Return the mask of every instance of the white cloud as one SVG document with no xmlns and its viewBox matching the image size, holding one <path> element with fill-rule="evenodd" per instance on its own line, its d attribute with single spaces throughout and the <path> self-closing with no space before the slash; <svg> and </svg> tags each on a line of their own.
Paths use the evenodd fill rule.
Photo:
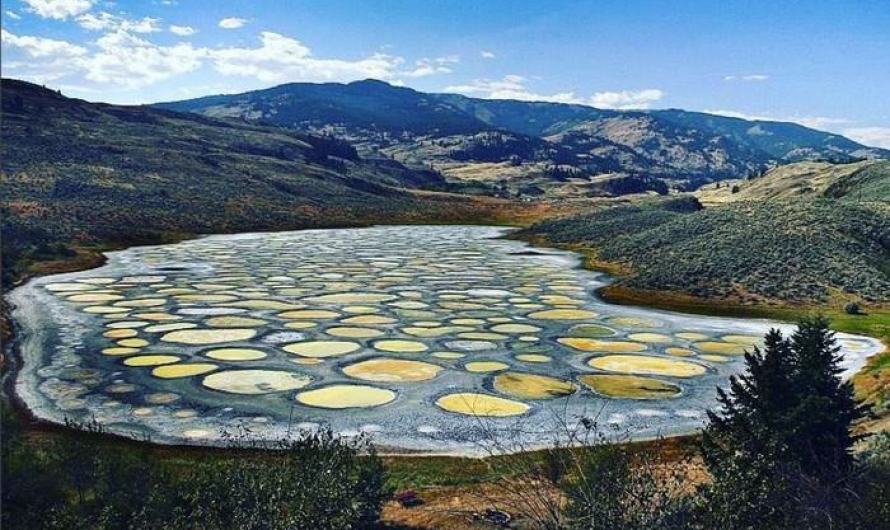
<svg viewBox="0 0 890 530">
<path fill-rule="evenodd" d="M 15 20 L 17 20 L 21 19 L 21 16 L 17 13 L 13 11 L 9 10 L 6 10 L 5 13 L 7 16 Z"/>
<path fill-rule="evenodd" d="M 218 27 L 225 29 L 235 29 L 243 27 L 246 24 L 247 20 L 242 18 L 234 17 L 230 17 L 219 20 Z"/>
<path fill-rule="evenodd" d="M 12 75 L 41 84 L 58 79 L 66 75 L 77 72 L 80 67 L 80 62 L 89 52 L 84 48 L 65 41 L 31 36 L 20 36 L 3 29 L 0 35 L 4 52 L 14 49 L 22 53 L 30 59 L 26 61 L 4 61 L 4 69 L 8 75 Z"/>
<path fill-rule="evenodd" d="M 445 74 L 453 72 L 450 66 L 459 62 L 459 57 L 455 55 L 449 56 L 441 57 L 432 59 L 428 58 L 423 58 L 417 61 L 413 70 L 403 73 L 403 75 L 410 77 L 423 77 L 438 74 Z"/>
<path fill-rule="evenodd" d="M 77 17 L 76 19 L 79 25 L 86 29 L 94 31 L 115 31 L 119 30 L 137 33 L 149 33 L 161 31 L 158 18 L 146 17 L 139 20 L 131 20 L 102 11 L 97 14 L 90 13 L 86 13 Z"/>
<path fill-rule="evenodd" d="M 265 82 L 306 81 L 350 81 L 369 78 L 385 80 L 393 80 L 403 75 L 418 77 L 418 69 L 426 66 L 420 65 L 409 71 L 402 71 L 403 58 L 380 53 L 356 60 L 350 60 L 315 57 L 307 46 L 295 39 L 272 32 L 261 32 L 260 37 L 261 46 L 252 48 L 231 47 L 213 50 L 209 54 L 215 69 L 223 75 L 252 77 Z M 437 63 L 434 59 L 430 64 L 434 65 L 451 64 L 447 60 L 457 60 L 456 58 L 439 58 L 448 59 L 443 63 Z"/>
<path fill-rule="evenodd" d="M 496 56 L 494 52 L 484 50 L 480 52 L 480 56 L 485 59 L 492 59 L 496 58 Z"/>
<path fill-rule="evenodd" d="M 92 7 L 94 0 L 22 0 L 22 2 L 28 6 L 28 10 L 43 18 L 47 18 L 63 20 L 69 17 L 78 15 L 87 11 Z"/>
<path fill-rule="evenodd" d="M 12 70 L 16 76 L 41 83 L 76 74 L 81 74 L 80 84 L 83 80 L 106 84 L 110 83 L 128 88 L 139 88 L 181 74 L 193 71 L 200 67 L 207 54 L 207 49 L 193 47 L 185 42 L 172 46 L 159 46 L 123 30 L 118 30 L 108 33 L 97 39 L 94 51 L 63 41 L 31 36 L 17 36 L 3 29 L 2 40 L 4 48 L 15 48 L 30 57 L 31 61 L 11 61 L 3 66 Z"/>
<path fill-rule="evenodd" d="M 728 117 L 748 120 L 769 121 L 778 121 L 777 118 L 764 115 L 746 113 L 739 111 L 720 109 L 706 109 L 701 112 Z"/>
<path fill-rule="evenodd" d="M 853 140 L 868 146 L 890 149 L 890 127 L 856 127 L 854 128 L 848 128 L 841 131 L 843 135 L 848 137 Z"/>
<path fill-rule="evenodd" d="M 580 104 L 602 108 L 615 109 L 644 109 L 665 96 L 664 92 L 657 89 L 648 89 L 637 91 L 597 92 L 588 98 L 578 96 L 572 91 L 549 94 L 543 94 L 534 92 L 526 88 L 527 78 L 513 74 L 506 76 L 500 80 L 475 80 L 468 84 L 460 85 L 453 85 L 445 88 L 445 92 L 455 92 L 490 99 L 508 99 L 528 101 Z"/>
<path fill-rule="evenodd" d="M 316 57 L 308 46 L 295 39 L 272 32 L 264 32 L 259 35 L 260 43 L 253 47 L 230 47 L 212 48 L 196 47 L 187 42 L 166 46 L 157 44 L 138 34 L 144 27 L 114 16 L 99 15 L 80 21 L 97 29 L 108 28 L 102 36 L 82 47 L 65 41 L 33 36 L 18 36 L 3 29 L 4 69 L 20 78 L 41 82 L 65 78 L 58 82 L 87 87 L 114 85 L 128 89 L 137 89 L 209 66 L 224 75 L 253 78 L 266 83 L 276 83 L 292 81 L 352 81 L 360 79 L 374 78 L 399 83 L 403 77 L 417 77 L 450 72 L 453 65 L 459 62 L 458 56 L 419 59 L 411 68 L 405 68 L 405 60 L 401 57 L 378 53 L 354 60 Z M 186 32 L 177 27 L 178 35 Z"/>
<path fill-rule="evenodd" d="M 2 31 L 2 45 L 20 49 L 32 58 L 65 58 L 69 59 L 83 56 L 87 54 L 87 49 L 64 41 L 40 37 L 28 36 L 19 36 L 11 33 L 4 29 Z"/>
<path fill-rule="evenodd" d="M 607 109 L 648 109 L 654 103 L 662 99 L 665 94 L 662 90 L 656 89 L 646 89 L 635 91 L 631 90 L 598 92 L 591 96 L 590 100 L 590 104 L 595 107 Z"/>
<path fill-rule="evenodd" d="M 172 33 L 179 36 L 189 36 L 194 34 L 198 31 L 190 26 L 170 25 L 168 29 Z"/>
<path fill-rule="evenodd" d="M 837 132 L 838 126 L 848 124 L 850 124 L 850 120 L 842 118 L 836 118 L 820 116 L 780 116 L 768 114 L 747 113 L 738 111 L 717 109 L 713 110 L 708 109 L 702 112 L 723 116 L 755 121 L 763 121 L 786 122 L 796 123 L 810 128 Z"/>
<path fill-rule="evenodd" d="M 98 82 L 109 82 L 131 88 L 142 87 L 181 74 L 193 71 L 201 67 L 203 60 L 209 52 L 203 48 L 194 48 L 190 43 L 182 43 L 172 46 L 160 46 L 135 36 L 123 30 L 119 30 L 103 36 L 96 41 L 99 51 L 82 62 L 86 79 Z"/>
<path fill-rule="evenodd" d="M 805 117 L 793 117 L 787 118 L 782 121 L 789 121 L 797 123 L 810 128 L 822 130 L 829 130 L 836 129 L 838 125 L 850 124 L 850 120 L 840 118 L 836 118 L 817 116 Z"/>
<path fill-rule="evenodd" d="M 770 76 L 763 74 L 751 74 L 747 75 L 727 75 L 723 77 L 724 81 L 736 81 L 755 82 L 759 82 L 768 80 Z"/>
<path fill-rule="evenodd" d="M 527 101 L 536 101 L 566 103 L 583 103 L 582 99 L 575 96 L 573 92 L 569 92 L 547 95 L 531 92 L 525 85 L 527 79 L 520 75 L 510 74 L 499 80 L 492 80 L 478 79 L 463 85 L 453 85 L 445 88 L 444 92 L 455 92 L 490 99 L 509 99 Z"/>
</svg>

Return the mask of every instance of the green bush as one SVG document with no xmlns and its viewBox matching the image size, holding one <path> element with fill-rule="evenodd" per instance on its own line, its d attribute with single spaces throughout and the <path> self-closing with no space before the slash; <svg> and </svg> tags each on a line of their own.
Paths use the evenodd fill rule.
<svg viewBox="0 0 890 530">
<path fill-rule="evenodd" d="M 366 438 L 344 439 L 327 430 L 303 434 L 262 449 L 247 436 L 233 437 L 226 452 L 201 459 L 161 459 L 148 448 L 125 446 L 102 439 L 102 427 L 95 423 L 69 424 L 71 428 L 87 432 L 62 434 L 43 441 L 23 438 L 10 412 L 4 409 L 2 468 L 2 525 L 4 529 L 200 529 L 204 530 L 245 529 L 267 530 L 288 529 L 348 529 L 374 526 L 382 503 L 388 496 L 385 468 Z"/>
<path fill-rule="evenodd" d="M 148 508 L 136 518 L 144 528 L 156 528 L 157 521 L 164 521 L 163 528 L 246 529 L 333 529 L 366 527 L 377 520 L 381 504 L 387 495 L 384 485 L 385 473 L 381 462 L 375 457 L 359 457 L 359 449 L 371 449 L 365 440 L 346 441 L 325 430 L 278 443 L 271 457 L 245 458 L 241 455 L 225 457 L 211 466 L 200 466 L 167 484 L 153 489 Z M 235 451 L 243 449 L 241 441 L 229 448 Z"/>
</svg>

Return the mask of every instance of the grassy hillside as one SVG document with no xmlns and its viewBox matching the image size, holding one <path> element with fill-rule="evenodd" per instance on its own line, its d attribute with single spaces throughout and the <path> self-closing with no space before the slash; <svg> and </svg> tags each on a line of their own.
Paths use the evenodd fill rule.
<svg viewBox="0 0 890 530">
<path fill-rule="evenodd" d="M 890 214 L 866 207 L 835 200 L 741 202 L 703 210 L 693 198 L 664 201 L 602 209 L 566 219 L 542 222 L 526 230 L 523 235 L 530 237 L 538 236 L 558 244 L 577 245 L 594 248 L 599 259 L 621 265 L 632 272 L 622 283 L 633 289 L 681 292 L 699 297 L 732 299 L 744 303 L 775 300 L 791 302 L 826 302 L 835 292 L 842 292 L 868 303 L 890 302 Z"/>
<path fill-rule="evenodd" d="M 822 198 L 844 199 L 848 203 L 871 203 L 886 202 L 890 194 L 890 161 L 870 160 L 847 164 L 833 164 L 825 162 L 800 162 L 777 167 L 761 175 L 742 180 L 706 185 L 694 193 L 704 206 L 713 206 L 733 202 L 778 199 L 790 200 Z"/>
<path fill-rule="evenodd" d="M 876 208 L 890 208 L 890 165 L 890 161 L 877 161 L 869 164 L 865 164 L 847 178 L 834 183 L 825 191 L 824 196 L 832 198 L 842 198 L 845 202 L 856 203 L 867 203 Z"/>
</svg>

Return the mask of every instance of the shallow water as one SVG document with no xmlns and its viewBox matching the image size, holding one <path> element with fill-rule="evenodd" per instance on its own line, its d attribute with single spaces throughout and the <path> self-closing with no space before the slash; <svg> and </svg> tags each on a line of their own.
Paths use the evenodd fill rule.
<svg viewBox="0 0 890 530">
<path fill-rule="evenodd" d="M 605 304 L 591 293 L 609 280 L 605 275 L 581 269 L 574 253 L 543 249 L 530 253 L 525 243 L 499 239 L 506 229 L 480 226 L 409 226 L 212 236 L 172 245 L 133 248 L 109 254 L 108 264 L 97 269 L 36 279 L 10 293 L 24 365 L 16 382 L 17 392 L 36 416 L 53 421 L 95 418 L 114 433 L 166 443 L 214 444 L 241 426 L 267 440 L 325 424 L 346 436 L 367 433 L 384 449 L 457 454 L 481 453 L 495 432 L 516 449 L 543 445 L 584 418 L 595 420 L 600 430 L 639 438 L 688 432 L 702 426 L 705 409 L 714 405 L 715 388 L 743 367 L 740 354 L 772 326 L 788 331 L 790 326 L 759 320 L 712 318 Z M 849 373 L 882 347 L 870 338 L 840 335 Z"/>
</svg>

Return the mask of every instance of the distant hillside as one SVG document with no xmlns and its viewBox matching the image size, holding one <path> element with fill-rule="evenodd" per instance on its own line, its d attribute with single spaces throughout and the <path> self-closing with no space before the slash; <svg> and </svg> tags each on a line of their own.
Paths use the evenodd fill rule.
<svg viewBox="0 0 890 530">
<path fill-rule="evenodd" d="M 824 302 L 835 295 L 868 303 L 890 303 L 890 162 L 836 166 L 799 164 L 779 169 L 741 185 L 741 191 L 730 196 L 747 200 L 712 202 L 712 207 L 703 209 L 697 199 L 691 196 L 601 208 L 565 219 L 540 222 L 517 236 L 543 239 L 560 244 L 592 247 L 600 260 L 621 265 L 630 273 L 619 285 L 639 290 L 676 292 L 714 300 L 729 299 L 744 303 L 771 301 L 798 302 Z"/>
<path fill-rule="evenodd" d="M 778 167 L 759 176 L 753 176 L 749 179 L 729 182 L 721 184 L 709 184 L 696 191 L 696 195 L 705 206 L 750 200 L 815 198 L 823 197 L 865 202 L 890 202 L 890 161 L 875 160 L 846 164 L 833 164 L 821 162 L 799 162 Z"/>
<path fill-rule="evenodd" d="M 407 168 L 393 160 L 361 158 L 350 144 L 334 138 L 234 121 L 226 121 L 154 108 L 96 104 L 69 98 L 27 82 L 2 80 L 2 195 L 1 204 L 4 285 L 18 276 L 27 262 L 66 255 L 75 245 L 155 241 L 169 233 L 198 233 L 281 229 L 393 221 L 411 222 L 419 218 L 447 221 L 479 218 L 492 213 L 482 205 L 464 198 L 426 194 L 422 200 L 409 188 L 437 189 L 444 184 L 435 172 Z"/>
<path fill-rule="evenodd" d="M 303 130 L 329 132 L 353 142 L 362 152 L 386 155 L 415 167 L 431 167 L 441 171 L 452 183 L 481 183 L 510 194 L 563 188 L 570 171 L 573 186 L 580 194 L 597 195 L 603 190 L 585 185 L 598 175 L 620 173 L 634 177 L 655 177 L 676 188 L 693 189 L 704 182 L 755 174 L 778 164 L 803 160 L 850 162 L 863 158 L 888 157 L 889 151 L 867 147 L 835 134 L 818 131 L 790 123 L 752 121 L 679 110 L 641 111 L 602 110 L 580 105 L 479 99 L 452 94 L 427 94 L 373 80 L 344 84 L 295 83 L 241 94 L 214 96 L 156 105 L 161 108 L 242 119 Z M 503 176 L 492 172 L 492 164 L 509 164 L 512 169 Z"/>
<path fill-rule="evenodd" d="M 867 147 L 839 135 L 809 128 L 795 123 L 758 120 L 747 120 L 704 113 L 670 109 L 653 111 L 650 114 L 664 120 L 672 122 L 681 127 L 707 131 L 733 141 L 764 152 L 774 159 L 785 162 L 793 161 L 826 159 L 838 162 L 847 161 L 851 158 L 868 158 L 876 155 L 886 159 L 890 153 L 886 150 Z"/>
</svg>

